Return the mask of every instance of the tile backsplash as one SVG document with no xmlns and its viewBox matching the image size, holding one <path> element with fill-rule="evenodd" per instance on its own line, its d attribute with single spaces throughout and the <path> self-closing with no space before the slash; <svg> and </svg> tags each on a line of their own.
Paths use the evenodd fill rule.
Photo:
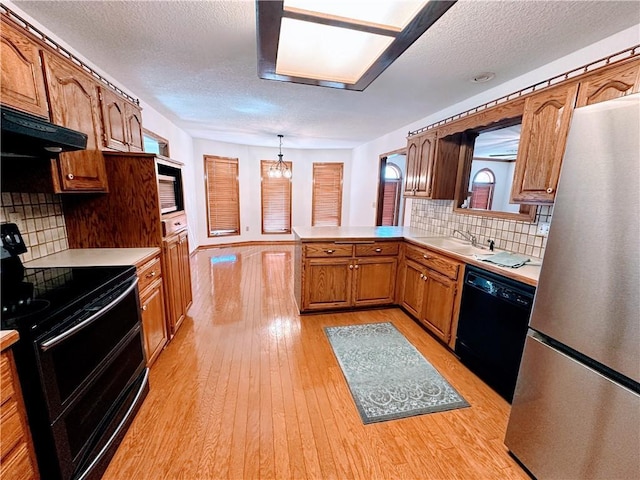
<svg viewBox="0 0 640 480">
<path fill-rule="evenodd" d="M 547 238 L 536 234 L 538 222 L 551 222 L 553 206 L 537 206 L 536 219 L 532 223 L 517 221 L 458 214 L 453 212 L 453 201 L 441 200 L 413 199 L 412 204 L 410 225 L 428 232 L 434 235 L 452 235 L 453 230 L 469 231 L 478 237 L 478 242 L 482 245 L 486 245 L 490 239 L 494 241 L 497 248 L 541 258 L 543 257 Z"/>
<path fill-rule="evenodd" d="M 60 198 L 53 194 L 35 193 L 23 193 L 1 192 L 1 206 L 0 223 L 9 222 L 17 224 L 28 249 L 27 253 L 20 256 L 24 262 L 68 249 L 68 238 Z"/>
</svg>

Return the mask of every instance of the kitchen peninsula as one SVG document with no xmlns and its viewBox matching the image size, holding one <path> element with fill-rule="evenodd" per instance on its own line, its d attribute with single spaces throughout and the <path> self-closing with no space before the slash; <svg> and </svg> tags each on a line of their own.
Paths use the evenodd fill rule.
<svg viewBox="0 0 640 480">
<path fill-rule="evenodd" d="M 465 265 L 470 264 L 532 286 L 537 286 L 541 260 L 532 258 L 532 264 L 515 269 L 496 265 L 477 259 L 475 255 L 492 253 L 487 249 L 481 249 L 449 237 L 434 236 L 425 231 L 408 227 L 294 227 L 296 241 L 294 275 L 295 296 L 301 313 L 369 307 L 398 305 L 418 320 L 439 339 L 453 349 L 455 344 L 457 322 Z"/>
</svg>

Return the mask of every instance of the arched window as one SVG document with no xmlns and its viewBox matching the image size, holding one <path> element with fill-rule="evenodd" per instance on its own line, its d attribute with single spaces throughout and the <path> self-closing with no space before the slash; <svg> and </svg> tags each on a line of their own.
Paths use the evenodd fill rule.
<svg viewBox="0 0 640 480">
<path fill-rule="evenodd" d="M 492 203 L 493 193 L 495 185 L 495 175 L 490 169 L 485 168 L 478 171 L 473 178 L 472 183 L 470 208 L 489 210 L 491 209 Z"/>
<path fill-rule="evenodd" d="M 387 163 L 385 168 L 384 175 L 383 193 L 382 216 L 381 226 L 394 226 L 398 225 L 398 220 L 402 180 L 402 174 L 400 168 L 396 165 L 392 163 Z"/>
<path fill-rule="evenodd" d="M 387 163 L 386 167 L 385 168 L 385 180 L 400 180 L 401 178 L 401 172 L 398 166 L 392 163 Z"/>
</svg>

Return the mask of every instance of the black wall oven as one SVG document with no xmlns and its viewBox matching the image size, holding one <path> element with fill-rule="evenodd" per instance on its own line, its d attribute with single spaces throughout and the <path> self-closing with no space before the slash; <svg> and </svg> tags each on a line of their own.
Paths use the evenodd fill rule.
<svg viewBox="0 0 640 480">
<path fill-rule="evenodd" d="M 51 268 L 25 269 L 25 276 L 19 288 L 3 285 L 2 311 L 2 328 L 18 329 L 21 339 L 13 348 L 41 474 L 44 479 L 83 479 L 100 478 L 148 391 L 148 375 L 142 337 L 136 273 L 134 267 L 93 267 L 89 268 Z"/>
</svg>

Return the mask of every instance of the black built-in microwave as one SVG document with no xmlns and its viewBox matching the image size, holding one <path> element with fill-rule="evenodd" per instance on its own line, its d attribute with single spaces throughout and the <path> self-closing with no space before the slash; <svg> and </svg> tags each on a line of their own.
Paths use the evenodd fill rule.
<svg viewBox="0 0 640 480">
<path fill-rule="evenodd" d="M 184 206 L 182 182 L 181 169 L 162 164 L 158 164 L 158 185 L 161 213 L 164 214 L 184 210 Z"/>
</svg>

